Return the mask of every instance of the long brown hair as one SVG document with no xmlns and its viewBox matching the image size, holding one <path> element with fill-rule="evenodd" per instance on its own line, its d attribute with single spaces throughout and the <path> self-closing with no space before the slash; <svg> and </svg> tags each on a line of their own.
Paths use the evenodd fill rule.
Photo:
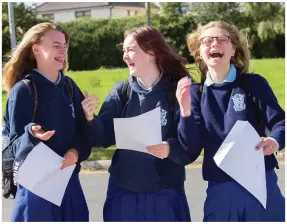
<svg viewBox="0 0 287 224">
<path fill-rule="evenodd" d="M 152 27 L 146 26 L 135 28 L 125 31 L 124 36 L 125 38 L 131 34 L 135 39 L 140 48 L 146 53 L 151 51 L 154 53 L 155 59 L 156 64 L 161 72 L 165 72 L 169 74 L 173 77 L 175 82 L 179 81 L 182 78 L 188 76 L 190 77 L 189 73 L 186 67 L 187 61 L 186 59 L 176 54 L 166 41 L 163 36 L 159 31 Z"/>
<path fill-rule="evenodd" d="M 46 23 L 41 23 L 34 26 L 27 31 L 23 37 L 22 41 L 19 44 L 13 53 L 11 57 L 8 62 L 4 65 L 3 70 L 4 80 L 4 86 L 8 93 L 16 83 L 21 80 L 21 75 L 22 77 L 23 72 L 28 71 L 37 67 L 36 61 L 34 55 L 32 51 L 32 45 L 40 43 L 42 40 L 42 38 L 48 31 L 53 30 L 61 32 L 65 35 L 65 39 L 68 44 L 69 38 L 67 32 L 59 25 L 51 23 L 45 22 Z M 62 71 L 66 72 L 68 68 L 68 57 L 66 57 Z"/>
<path fill-rule="evenodd" d="M 206 73 L 208 69 L 205 63 L 200 57 L 200 37 L 202 33 L 206 30 L 210 28 L 217 27 L 226 31 L 229 33 L 231 42 L 235 50 L 235 55 L 231 58 L 230 63 L 234 64 L 241 72 L 247 72 L 249 68 L 250 56 L 250 52 L 248 42 L 246 37 L 238 30 L 236 26 L 227 23 L 222 21 L 213 21 L 203 26 L 199 25 L 196 31 L 188 35 L 187 42 L 188 47 L 191 55 L 195 60 L 197 66 L 200 71 L 202 79 L 201 82 L 203 83 L 206 78 Z"/>
</svg>

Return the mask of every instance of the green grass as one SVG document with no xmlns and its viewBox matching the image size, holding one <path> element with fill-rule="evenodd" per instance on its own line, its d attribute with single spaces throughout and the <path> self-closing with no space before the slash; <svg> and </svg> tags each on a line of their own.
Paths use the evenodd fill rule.
<svg viewBox="0 0 287 224">
<path fill-rule="evenodd" d="M 91 94 L 95 93 L 100 99 L 101 103 L 102 103 L 115 84 L 128 78 L 129 73 L 127 68 L 123 68 L 109 69 L 102 68 L 92 71 L 82 71 L 78 72 L 70 71 L 66 74 L 73 78 L 82 91 L 87 91 Z M 273 90 L 278 100 L 281 107 L 285 110 L 285 59 L 261 59 L 259 60 L 252 60 L 250 66 L 250 71 L 261 75 L 267 79 Z M 91 156 L 88 160 L 110 159 L 112 156 L 115 149 L 114 146 L 108 149 L 94 149 Z M 4 111 L 7 98 L 6 92 L 2 89 L 2 112 Z M 187 67 L 192 67 L 195 65 L 191 65 Z M 98 113 L 99 107 L 96 113 Z"/>
</svg>

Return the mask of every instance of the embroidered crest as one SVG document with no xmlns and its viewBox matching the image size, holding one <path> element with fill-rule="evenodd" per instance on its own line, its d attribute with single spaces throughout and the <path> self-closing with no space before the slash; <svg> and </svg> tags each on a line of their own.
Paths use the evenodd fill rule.
<svg viewBox="0 0 287 224">
<path fill-rule="evenodd" d="M 245 102 L 244 101 L 245 95 L 243 94 L 235 94 L 232 98 L 234 105 L 233 107 L 235 111 L 241 111 L 245 110 L 246 106 Z"/>
<path fill-rule="evenodd" d="M 73 103 L 71 104 L 70 105 L 70 106 L 72 110 L 72 117 L 75 118 L 75 114 L 74 107 Z"/>
<path fill-rule="evenodd" d="M 166 114 L 167 116 L 167 111 L 166 111 L 162 109 L 161 110 L 161 126 L 165 126 L 167 123 Z"/>
</svg>

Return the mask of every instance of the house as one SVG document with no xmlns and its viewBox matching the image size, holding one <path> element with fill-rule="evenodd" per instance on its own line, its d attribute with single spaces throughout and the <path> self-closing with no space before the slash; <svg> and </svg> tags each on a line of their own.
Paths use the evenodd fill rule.
<svg viewBox="0 0 287 224">
<path fill-rule="evenodd" d="M 66 22 L 74 20 L 78 18 L 86 17 L 91 18 L 116 18 L 130 16 L 134 16 L 145 12 L 145 2 L 47 2 L 42 4 L 35 7 L 35 9 L 38 18 L 43 18 L 48 19 L 55 22 Z"/>
</svg>

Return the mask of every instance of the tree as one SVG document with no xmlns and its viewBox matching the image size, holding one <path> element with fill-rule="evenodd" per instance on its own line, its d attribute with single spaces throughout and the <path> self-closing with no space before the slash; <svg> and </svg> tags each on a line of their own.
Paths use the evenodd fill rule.
<svg viewBox="0 0 287 224">
<path fill-rule="evenodd" d="M 270 3 L 266 2 L 262 3 L 256 2 L 249 2 L 244 4 L 245 6 L 245 13 L 246 17 L 248 17 L 249 24 L 248 24 L 257 34 L 259 38 L 263 41 L 269 39 L 267 38 L 271 38 L 275 39 L 276 35 L 284 34 L 285 32 L 285 23 L 284 12 L 285 10 L 283 5 L 279 3 Z"/>
<path fill-rule="evenodd" d="M 33 8 L 31 7 L 27 7 L 23 2 L 21 3 L 15 3 L 14 14 L 15 18 L 16 38 L 16 42 L 19 42 L 22 38 L 25 32 L 33 26 L 39 23 L 44 21 L 44 20 L 36 18 L 36 14 Z M 3 2 L 2 5 L 2 59 L 3 63 L 6 59 L 5 58 L 10 51 L 11 50 L 10 43 L 9 23 L 8 16 L 8 6 L 7 2 Z"/>
<path fill-rule="evenodd" d="M 244 12 L 246 19 L 246 23 L 245 28 L 241 30 L 247 35 L 250 42 L 252 46 L 252 54 L 258 58 L 267 57 L 285 57 L 285 46 L 284 42 L 285 36 L 285 18 L 284 13 L 285 9 L 284 4 L 280 3 L 262 2 L 249 2 L 244 4 Z"/>
<path fill-rule="evenodd" d="M 172 17 L 183 16 L 181 15 L 186 14 L 188 6 L 188 3 L 182 2 L 168 2 L 164 3 L 161 3 L 161 15 L 164 16 L 168 17 Z"/>
<path fill-rule="evenodd" d="M 193 62 L 193 58 L 190 56 L 188 48 L 186 44 L 186 38 L 188 34 L 192 32 L 196 28 L 196 24 L 195 24 L 192 16 L 187 11 L 188 7 L 188 3 L 180 2 L 169 2 L 165 3 L 161 3 L 161 11 L 159 16 L 155 19 L 154 24 L 160 31 L 166 39 L 172 48 L 175 49 L 176 53 L 186 58 L 189 62 Z"/>
<path fill-rule="evenodd" d="M 242 3 L 234 2 L 207 2 L 201 3 L 197 2 L 199 3 L 190 3 L 189 7 L 196 23 L 204 25 L 211 21 L 218 20 L 224 21 L 230 23 L 232 23 L 236 25 L 240 28 L 242 27 L 245 21 L 242 15 Z"/>
</svg>

